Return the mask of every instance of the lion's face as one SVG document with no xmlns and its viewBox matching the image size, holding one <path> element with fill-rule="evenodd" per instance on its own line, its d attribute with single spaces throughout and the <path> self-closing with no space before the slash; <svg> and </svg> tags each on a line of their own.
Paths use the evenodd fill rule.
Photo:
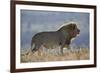
<svg viewBox="0 0 100 73">
<path fill-rule="evenodd" d="M 68 27 L 70 31 L 69 32 L 71 37 L 76 37 L 80 32 L 80 31 L 77 26 L 76 24 L 69 24 Z"/>
</svg>

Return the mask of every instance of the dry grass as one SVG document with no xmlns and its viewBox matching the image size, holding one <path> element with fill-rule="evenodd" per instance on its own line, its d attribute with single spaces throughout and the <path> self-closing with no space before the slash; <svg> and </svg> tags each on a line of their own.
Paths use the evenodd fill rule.
<svg viewBox="0 0 100 73">
<path fill-rule="evenodd" d="M 53 51 L 55 50 L 52 51 L 48 50 L 50 51 L 46 51 L 42 50 L 40 55 L 40 51 L 39 53 L 38 51 L 33 54 L 31 51 L 28 51 L 28 54 L 24 53 L 22 54 L 21 52 L 21 62 L 25 63 L 28 62 L 40 62 L 53 61 L 61 61 L 74 60 L 84 60 L 89 59 L 89 49 L 85 48 L 83 48 L 79 49 L 67 50 L 64 49 L 64 54 L 62 55 L 58 54 L 57 50 Z"/>
</svg>

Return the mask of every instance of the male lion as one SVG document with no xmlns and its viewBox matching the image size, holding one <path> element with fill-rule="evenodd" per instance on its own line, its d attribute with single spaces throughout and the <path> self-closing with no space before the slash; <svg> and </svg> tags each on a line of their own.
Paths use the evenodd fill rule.
<svg viewBox="0 0 100 73">
<path fill-rule="evenodd" d="M 77 33 L 78 35 L 80 31 L 77 27 L 76 23 L 73 23 L 69 22 L 71 23 L 66 23 L 68 24 L 61 27 L 61 28 L 56 31 L 44 32 L 37 33 L 36 35 L 32 37 L 31 45 L 31 49 L 33 53 L 41 48 L 41 46 L 46 47 L 44 48 L 50 49 L 51 48 L 52 49 L 58 46 L 60 46 L 60 51 L 62 55 L 63 53 L 63 49 L 66 45 L 68 49 L 69 47 L 69 46 L 71 43 L 71 39 L 77 36 Z"/>
</svg>

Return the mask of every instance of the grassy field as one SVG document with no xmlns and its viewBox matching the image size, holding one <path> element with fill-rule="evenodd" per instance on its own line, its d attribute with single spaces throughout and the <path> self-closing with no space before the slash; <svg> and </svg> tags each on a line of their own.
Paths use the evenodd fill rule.
<svg viewBox="0 0 100 73">
<path fill-rule="evenodd" d="M 84 60 L 89 59 L 89 49 L 87 48 L 82 48 L 80 49 L 75 49 L 67 50 L 69 49 L 64 49 L 64 54 L 63 55 L 59 54 L 59 50 L 58 49 L 54 49 L 50 50 L 52 49 L 46 50 L 41 50 L 41 52 L 37 51 L 38 52 L 33 53 L 29 50 L 22 52 L 21 53 L 21 61 L 22 63 L 35 62 L 41 62 L 54 61 L 61 61 L 74 60 Z"/>
</svg>

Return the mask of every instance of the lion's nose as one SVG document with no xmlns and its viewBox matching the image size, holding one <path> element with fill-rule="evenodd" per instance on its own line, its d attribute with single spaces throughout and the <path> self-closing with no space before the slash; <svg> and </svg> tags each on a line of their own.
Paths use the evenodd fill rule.
<svg viewBox="0 0 100 73">
<path fill-rule="evenodd" d="M 80 31 L 78 28 L 78 33 L 79 35 Z"/>
<path fill-rule="evenodd" d="M 79 32 L 80 32 L 79 28 L 78 31 Z"/>
</svg>

